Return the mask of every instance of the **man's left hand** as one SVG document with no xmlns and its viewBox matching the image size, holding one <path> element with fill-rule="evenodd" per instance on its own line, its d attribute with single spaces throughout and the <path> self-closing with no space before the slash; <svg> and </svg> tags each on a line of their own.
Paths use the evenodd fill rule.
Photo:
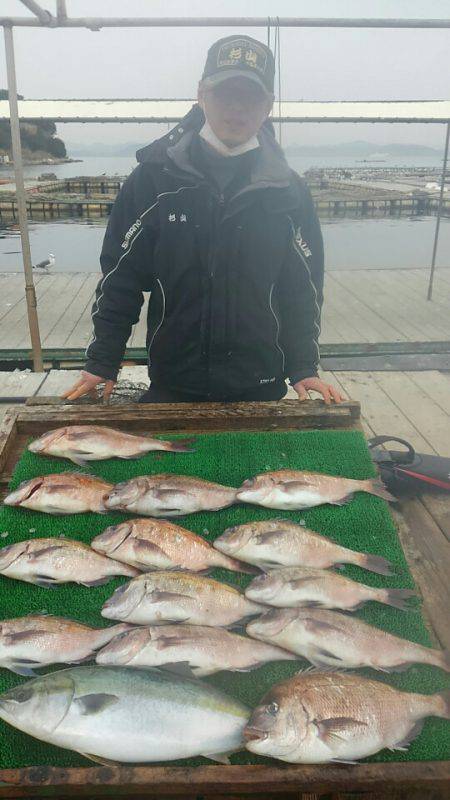
<svg viewBox="0 0 450 800">
<path fill-rule="evenodd" d="M 336 388 L 317 377 L 312 377 L 310 378 L 305 378 L 293 385 L 294 390 L 298 393 L 299 400 L 303 401 L 309 398 L 308 391 L 314 391 L 322 395 L 325 404 L 329 404 L 333 401 L 336 403 L 342 403 L 345 399 Z"/>
</svg>

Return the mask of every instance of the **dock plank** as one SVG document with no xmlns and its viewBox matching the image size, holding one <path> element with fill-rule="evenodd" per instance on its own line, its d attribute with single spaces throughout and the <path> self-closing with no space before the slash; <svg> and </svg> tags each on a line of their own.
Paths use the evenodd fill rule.
<svg viewBox="0 0 450 800">
<path fill-rule="evenodd" d="M 450 457 L 450 417 L 427 394 L 422 388 L 411 380 L 406 373 L 384 372 L 375 373 L 377 384 L 385 390 L 398 410 L 417 429 L 437 454 Z"/>
<path fill-rule="evenodd" d="M 64 347 L 78 321 L 80 315 L 87 307 L 92 305 L 92 297 L 95 290 L 96 280 L 93 276 L 84 273 L 84 280 L 80 280 L 76 296 L 69 299 L 68 305 L 44 340 L 44 346 L 50 348 Z"/>
</svg>

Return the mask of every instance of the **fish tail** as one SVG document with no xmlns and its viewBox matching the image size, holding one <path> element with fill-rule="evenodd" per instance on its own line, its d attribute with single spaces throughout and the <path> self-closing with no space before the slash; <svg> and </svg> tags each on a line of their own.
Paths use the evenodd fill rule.
<svg viewBox="0 0 450 800">
<path fill-rule="evenodd" d="M 379 597 L 381 601 L 400 610 L 407 611 L 411 611 L 412 608 L 408 601 L 417 596 L 413 590 L 407 589 L 386 589 L 380 591 Z"/>
<path fill-rule="evenodd" d="M 214 566 L 225 568 L 231 571 L 241 572 L 252 575 L 260 574 L 260 570 L 257 568 L 221 553 L 219 551 L 215 551 L 214 556 Z"/>
<path fill-rule="evenodd" d="M 397 502 L 397 498 L 394 497 L 387 489 L 380 477 L 378 477 L 373 479 L 369 479 L 361 482 L 361 488 L 362 490 L 381 498 L 389 502 Z"/>
<path fill-rule="evenodd" d="M 434 707 L 433 712 L 435 716 L 441 717 L 445 719 L 450 719 L 450 689 L 447 689 L 432 696 L 433 704 Z"/>
<path fill-rule="evenodd" d="M 166 443 L 167 445 L 166 450 L 172 452 L 195 452 L 195 448 L 191 446 L 195 442 L 195 438 L 191 437 L 172 441 Z"/>
<path fill-rule="evenodd" d="M 437 650 L 432 651 L 434 657 L 432 663 L 437 666 L 450 673 L 450 650 L 441 651 Z"/>
<path fill-rule="evenodd" d="M 362 567 L 370 571 L 383 575 L 389 576 L 393 574 L 392 564 L 386 559 L 380 556 L 369 554 L 361 554 L 361 556 L 357 563 Z"/>
</svg>

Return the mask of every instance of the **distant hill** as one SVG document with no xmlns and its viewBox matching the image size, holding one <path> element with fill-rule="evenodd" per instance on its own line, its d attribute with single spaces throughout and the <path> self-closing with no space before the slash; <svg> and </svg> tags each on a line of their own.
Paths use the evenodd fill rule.
<svg viewBox="0 0 450 800">
<path fill-rule="evenodd" d="M 290 145 L 285 148 L 285 152 L 289 155 L 297 155 L 312 156 L 316 155 L 345 156 L 352 156 L 367 157 L 376 154 L 392 155 L 431 156 L 440 155 L 440 151 L 432 147 L 418 144 L 382 144 L 363 141 L 352 142 L 328 145 Z"/>
<path fill-rule="evenodd" d="M 362 141 L 355 141 L 346 143 L 324 145 L 290 145 L 284 148 L 287 155 L 320 156 L 355 156 L 363 158 L 380 154 L 404 156 L 432 156 L 441 155 L 440 151 L 432 147 L 418 144 L 381 144 Z M 148 143 L 146 140 L 141 142 L 126 142 L 120 143 L 94 142 L 89 144 L 75 143 L 66 145 L 71 156 L 134 156 L 138 149 Z"/>
<path fill-rule="evenodd" d="M 41 159 L 46 157 L 58 159 L 66 158 L 66 149 L 64 143 L 56 134 L 56 124 L 51 120 L 41 120 L 34 123 L 20 122 L 20 135 L 23 153 L 23 157 L 26 162 Z M 8 155 L 12 161 L 11 131 L 9 121 L 1 121 L 0 126 L 0 155 Z M 8 91 L 0 88 L 0 100 L 8 99 Z M 24 99 L 22 95 L 18 95 L 18 99 Z"/>
</svg>

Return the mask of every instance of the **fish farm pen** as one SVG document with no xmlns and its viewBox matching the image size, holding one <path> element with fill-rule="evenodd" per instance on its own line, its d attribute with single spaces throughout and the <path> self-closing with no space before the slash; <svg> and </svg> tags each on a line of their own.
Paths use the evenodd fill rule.
<svg viewBox="0 0 450 800">
<path fill-rule="evenodd" d="M 427 191 L 407 192 L 397 192 L 390 189 L 388 182 L 385 189 L 357 184 L 351 186 L 351 180 L 339 180 L 338 176 L 331 178 L 318 177 L 316 173 L 304 175 L 310 188 L 319 216 L 328 217 L 344 215 L 376 217 L 410 215 L 435 215 L 439 208 L 439 198 Z M 28 215 L 31 219 L 49 219 L 69 216 L 88 217 L 109 215 L 116 196 L 125 178 L 74 177 L 50 182 L 38 181 L 26 191 L 26 207 Z M 18 216 L 18 207 L 14 192 L 8 190 L 7 184 L 0 193 L 0 220 L 15 220 Z M 441 216 L 450 216 L 450 197 L 444 197 L 441 206 Z"/>
</svg>

